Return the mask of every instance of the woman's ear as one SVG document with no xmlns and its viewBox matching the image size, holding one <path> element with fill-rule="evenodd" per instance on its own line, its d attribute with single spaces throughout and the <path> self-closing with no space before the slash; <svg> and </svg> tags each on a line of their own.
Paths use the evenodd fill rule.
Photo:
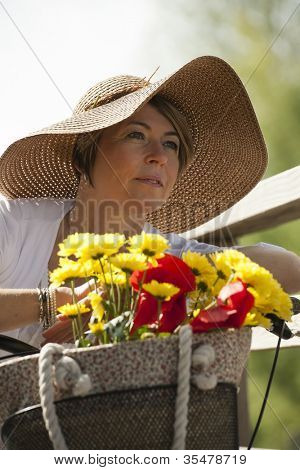
<svg viewBox="0 0 300 470">
<path fill-rule="evenodd" d="M 81 177 L 82 175 L 81 171 L 77 165 L 77 163 L 73 163 L 73 166 L 75 169 L 80 175 Z"/>
<path fill-rule="evenodd" d="M 86 174 L 84 173 L 83 173 L 82 169 L 79 168 L 75 162 L 73 165 L 73 166 L 76 171 L 77 172 L 80 179 L 80 183 L 84 183 L 86 185 L 87 181 L 88 183 L 88 178 Z"/>
</svg>

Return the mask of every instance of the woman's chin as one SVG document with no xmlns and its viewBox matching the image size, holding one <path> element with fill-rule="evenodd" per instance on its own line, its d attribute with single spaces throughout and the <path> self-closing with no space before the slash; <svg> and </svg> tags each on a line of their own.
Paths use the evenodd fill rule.
<svg viewBox="0 0 300 470">
<path fill-rule="evenodd" d="M 155 205 L 157 202 L 161 204 L 165 201 L 165 197 L 164 190 L 161 188 L 153 188 L 147 189 L 150 188 L 145 185 L 147 187 L 143 188 L 144 187 L 138 188 L 128 188 L 128 191 L 131 199 L 135 199 L 138 201 L 148 201 L 151 203 L 153 202 Z"/>
</svg>

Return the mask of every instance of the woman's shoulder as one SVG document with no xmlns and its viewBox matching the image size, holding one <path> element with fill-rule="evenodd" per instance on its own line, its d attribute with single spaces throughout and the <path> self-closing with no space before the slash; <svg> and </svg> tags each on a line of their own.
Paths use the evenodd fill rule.
<svg viewBox="0 0 300 470">
<path fill-rule="evenodd" d="M 178 234 L 173 232 L 167 233 L 162 233 L 156 228 L 147 222 L 142 229 L 148 233 L 156 233 L 161 235 L 167 239 L 171 247 L 168 252 L 177 256 L 181 256 L 185 252 L 189 250 L 198 252 L 204 254 L 222 250 L 220 247 L 200 242 L 194 239 L 190 239 L 188 240 L 182 236 Z"/>
<path fill-rule="evenodd" d="M 72 208 L 73 200 L 42 199 L 28 199 L 24 198 L 16 199 L 7 199 L 0 195 L 0 216 L 3 222 L 10 225 L 15 223 L 19 224 L 23 222 L 36 220 L 49 221 L 54 221 L 60 219 L 64 214 L 64 213 Z"/>
</svg>

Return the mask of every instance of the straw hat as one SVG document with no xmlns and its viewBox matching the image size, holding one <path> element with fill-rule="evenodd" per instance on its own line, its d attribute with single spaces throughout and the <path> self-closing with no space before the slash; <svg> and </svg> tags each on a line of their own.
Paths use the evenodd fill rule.
<svg viewBox="0 0 300 470">
<path fill-rule="evenodd" d="M 263 137 L 252 106 L 244 86 L 235 72 L 226 62 L 214 56 L 202 56 L 191 61 L 172 74 L 154 83 L 132 76 L 122 76 L 110 78 L 95 85 L 83 96 L 70 118 L 34 133 L 13 143 L 0 158 L 0 191 L 6 198 L 51 198 L 72 199 L 76 197 L 79 181 L 78 174 L 72 165 L 72 154 L 78 134 L 99 130 L 123 121 L 141 108 L 157 93 L 172 102 L 187 119 L 193 141 L 194 158 L 177 181 L 168 199 L 161 208 L 149 214 L 147 220 L 162 232 L 184 232 L 202 224 L 230 207 L 242 198 L 256 185 L 263 175 L 267 165 L 267 153 Z"/>
</svg>

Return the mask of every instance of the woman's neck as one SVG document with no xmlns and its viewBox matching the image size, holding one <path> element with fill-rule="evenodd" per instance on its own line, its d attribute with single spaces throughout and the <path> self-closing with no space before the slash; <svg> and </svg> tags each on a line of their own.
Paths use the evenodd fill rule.
<svg viewBox="0 0 300 470">
<path fill-rule="evenodd" d="M 71 210 L 67 213 L 62 222 L 60 229 L 61 234 L 65 239 L 69 234 L 76 233 L 96 233 L 100 234 L 109 233 L 121 233 L 130 236 L 141 232 L 145 223 L 145 214 L 141 212 L 140 208 L 133 205 L 127 204 L 122 205 L 111 201 L 99 204 L 98 202 L 91 200 L 84 202 L 80 200 L 76 200 L 75 204 Z"/>
</svg>

